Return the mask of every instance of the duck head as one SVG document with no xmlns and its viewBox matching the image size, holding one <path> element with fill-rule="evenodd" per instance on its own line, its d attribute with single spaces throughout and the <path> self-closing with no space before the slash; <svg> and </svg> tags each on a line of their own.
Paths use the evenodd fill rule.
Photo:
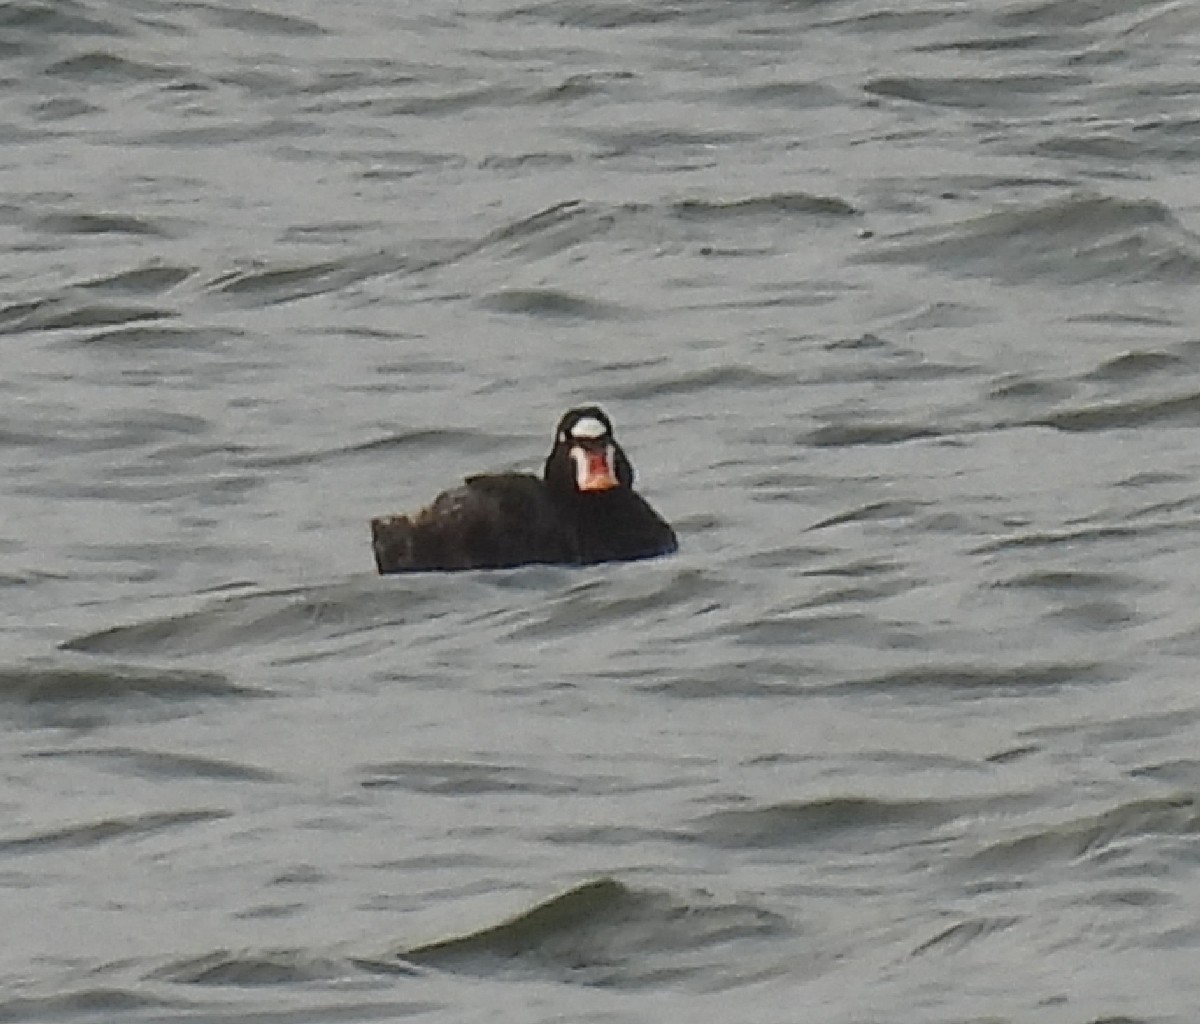
<svg viewBox="0 0 1200 1024">
<path fill-rule="evenodd" d="M 556 429 L 554 444 L 545 466 L 544 477 L 549 488 L 555 495 L 576 497 L 597 496 L 632 488 L 634 480 L 634 469 L 615 438 L 611 420 L 598 406 L 590 405 L 571 409 L 562 416 Z"/>
</svg>

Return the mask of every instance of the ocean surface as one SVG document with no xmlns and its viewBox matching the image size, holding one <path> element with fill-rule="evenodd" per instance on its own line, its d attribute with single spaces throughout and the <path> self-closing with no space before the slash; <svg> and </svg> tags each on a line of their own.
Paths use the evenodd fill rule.
<svg viewBox="0 0 1200 1024">
<path fill-rule="evenodd" d="M 1194 1024 L 1200 999 L 1200 8 L 1187 0 L 466 0 L 460 3 L 16 0 L 0 13 L 0 1022 L 683 1024 Z M 414 509 L 474 471 L 539 468 L 561 411 L 585 398 L 603 403 L 638 471 L 641 491 L 679 530 L 679 554 L 645 563 L 378 578 L 371 563 L 369 517 Z"/>
</svg>

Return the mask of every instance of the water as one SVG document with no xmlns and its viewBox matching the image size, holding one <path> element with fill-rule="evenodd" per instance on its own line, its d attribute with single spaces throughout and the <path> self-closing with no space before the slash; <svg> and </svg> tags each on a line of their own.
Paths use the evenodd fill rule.
<svg viewBox="0 0 1200 1024">
<path fill-rule="evenodd" d="M 0 11 L 4 114 L 0 152 L 0 771 L 5 779 L 0 837 L 0 1018 L 9 1021 L 486 1021 L 1157 1022 L 1195 1019 L 1200 809 L 1197 582 L 1200 263 L 1198 13 L 1183 2 L 583 2 L 169 4 L 23 1 Z M 471 471 L 539 466 L 560 411 L 585 398 L 611 411 L 648 497 L 681 532 L 679 555 L 641 564 L 379 579 L 372 572 L 367 519 L 417 506 Z"/>
</svg>

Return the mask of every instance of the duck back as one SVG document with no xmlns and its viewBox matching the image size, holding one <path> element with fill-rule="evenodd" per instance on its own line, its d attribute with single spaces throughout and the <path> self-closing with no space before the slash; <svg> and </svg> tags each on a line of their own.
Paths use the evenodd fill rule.
<svg viewBox="0 0 1200 1024">
<path fill-rule="evenodd" d="M 379 573 L 509 567 L 530 563 L 575 562 L 573 547 L 542 481 L 531 475 L 510 473 L 467 477 L 463 485 L 438 495 L 434 502 L 413 516 L 380 517 L 371 521 L 375 559 Z"/>
</svg>

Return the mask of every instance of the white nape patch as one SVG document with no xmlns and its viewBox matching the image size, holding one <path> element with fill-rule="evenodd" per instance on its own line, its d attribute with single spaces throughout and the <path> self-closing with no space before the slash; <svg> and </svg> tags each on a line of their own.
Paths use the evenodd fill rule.
<svg viewBox="0 0 1200 1024">
<path fill-rule="evenodd" d="M 571 438 L 585 440 L 596 439 L 607 435 L 608 430 L 604 423 L 595 417 L 585 416 L 576 421 L 570 428 Z"/>
</svg>

